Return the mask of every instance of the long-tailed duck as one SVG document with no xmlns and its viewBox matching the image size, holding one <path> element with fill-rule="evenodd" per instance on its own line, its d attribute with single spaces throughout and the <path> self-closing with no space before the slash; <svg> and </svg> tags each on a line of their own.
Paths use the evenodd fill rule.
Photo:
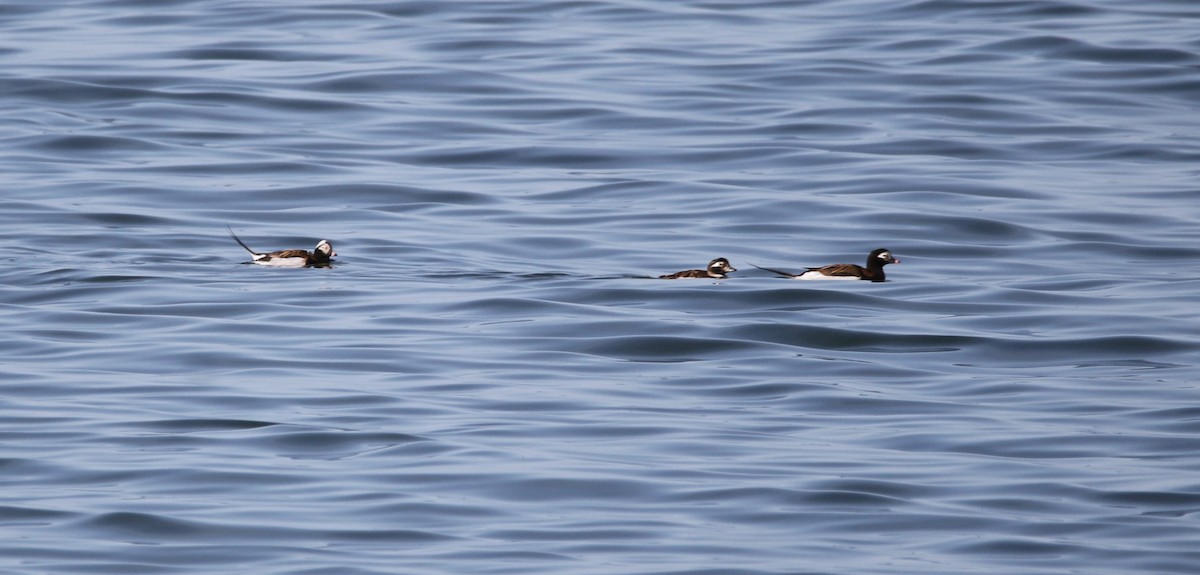
<svg viewBox="0 0 1200 575">
<path fill-rule="evenodd" d="M 894 263 L 899 264 L 900 260 L 894 257 L 888 249 L 882 248 L 872 251 L 867 258 L 866 267 L 853 264 L 833 264 L 821 267 L 807 268 L 807 270 L 798 274 L 756 266 L 761 269 L 794 279 L 813 280 L 865 280 L 877 282 L 882 282 L 886 280 L 884 269 L 885 265 Z"/>
<path fill-rule="evenodd" d="M 707 269 L 702 270 L 698 269 L 686 270 L 670 274 L 658 276 L 661 279 L 698 278 L 706 278 L 723 279 L 727 277 L 726 273 L 738 271 L 730 265 L 729 261 L 725 258 L 718 258 L 713 260 L 708 264 Z"/>
<path fill-rule="evenodd" d="M 255 252 L 239 239 L 230 228 L 229 233 L 232 238 L 252 255 L 252 263 L 268 266 L 283 267 L 329 266 L 331 258 L 337 255 L 332 246 L 327 240 L 319 241 L 312 252 L 300 249 L 283 250 L 267 253 Z"/>
</svg>

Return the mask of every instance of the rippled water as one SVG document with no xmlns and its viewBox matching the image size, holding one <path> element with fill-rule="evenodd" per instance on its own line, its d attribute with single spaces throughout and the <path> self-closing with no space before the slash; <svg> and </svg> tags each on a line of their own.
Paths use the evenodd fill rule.
<svg viewBox="0 0 1200 575">
<path fill-rule="evenodd" d="M 0 8 L 4 267 L 0 274 L 0 474 L 0 571 L 15 573 L 557 573 L 928 574 L 1193 573 L 1200 558 L 1200 396 L 1196 387 L 1200 279 L 1200 7 L 1189 1 L 1108 1 L 504 2 L 11 2 Z M 862 259 L 880 245 L 901 257 L 884 282 L 799 282 L 775 278 L 750 264 L 789 269 Z M 226 233 L 227 224 L 256 249 L 307 248 L 327 237 L 341 254 L 328 270 L 255 267 Z M 740 269 L 725 281 L 647 279 L 720 256 Z"/>
</svg>

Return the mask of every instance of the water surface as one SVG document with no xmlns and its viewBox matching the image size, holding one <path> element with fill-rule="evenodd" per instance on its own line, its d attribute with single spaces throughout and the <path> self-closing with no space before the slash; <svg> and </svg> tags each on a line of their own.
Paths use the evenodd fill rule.
<svg viewBox="0 0 1200 575">
<path fill-rule="evenodd" d="M 14 573 L 546 573 L 942 574 L 1193 573 L 1197 561 L 1200 415 L 1195 375 L 1198 338 L 1200 10 L 1189 2 L 1035 1 L 591 2 L 195 2 L 11 3 L 0 10 L 4 268 L 0 275 L 0 473 L 0 569 Z M 791 282 L 758 270 L 861 261 L 881 245 L 902 258 L 883 282 Z M 328 238 L 341 256 L 327 270 L 256 267 L 226 233 L 227 224 L 255 249 L 308 248 Z M 721 256 L 741 270 L 725 280 L 649 280 Z"/>
</svg>

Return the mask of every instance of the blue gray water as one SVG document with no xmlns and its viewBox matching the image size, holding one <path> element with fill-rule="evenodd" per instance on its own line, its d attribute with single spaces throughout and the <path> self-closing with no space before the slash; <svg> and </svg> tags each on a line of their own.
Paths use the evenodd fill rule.
<svg viewBox="0 0 1200 575">
<path fill-rule="evenodd" d="M 0 572 L 72 574 L 245 573 L 268 574 L 1192 574 L 1200 563 L 1200 279 L 1200 6 L 1189 0 L 510 1 L 295 1 L 51 2 L 20 0 L 0 6 L 0 232 L 6 246 L 0 280 Z M 901 258 L 885 282 L 793 282 L 753 268 L 857 262 L 881 245 Z M 341 255 L 328 270 L 255 267 L 226 233 L 227 224 L 256 249 L 309 248 L 326 237 Z M 740 270 L 725 281 L 647 279 L 703 264 L 724 255 Z"/>
</svg>

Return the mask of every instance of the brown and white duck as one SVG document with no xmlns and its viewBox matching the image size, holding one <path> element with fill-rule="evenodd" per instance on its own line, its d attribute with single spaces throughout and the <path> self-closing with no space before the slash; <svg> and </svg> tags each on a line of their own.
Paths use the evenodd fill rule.
<svg viewBox="0 0 1200 575">
<path fill-rule="evenodd" d="M 316 267 L 329 266 L 332 258 L 337 255 L 329 241 L 320 239 L 312 252 L 301 249 L 293 249 L 264 253 L 255 252 L 239 239 L 230 228 L 229 233 L 234 240 L 252 255 L 252 263 L 260 265 L 276 267 L 303 267 L 312 266 Z"/>
<path fill-rule="evenodd" d="M 670 274 L 659 276 L 659 279 L 702 278 L 723 279 L 727 277 L 726 274 L 737 271 L 736 269 L 732 267 L 726 258 L 716 258 L 709 263 L 706 269 L 696 269 L 686 270 Z"/>
<path fill-rule="evenodd" d="M 807 268 L 804 272 L 798 274 L 756 266 L 755 267 L 793 279 L 812 280 L 865 280 L 877 282 L 882 282 L 886 280 L 884 266 L 892 263 L 899 264 L 900 260 L 894 257 L 888 249 L 880 248 L 872 251 L 868 256 L 865 267 L 854 264 L 833 264 L 820 267 Z"/>
</svg>

